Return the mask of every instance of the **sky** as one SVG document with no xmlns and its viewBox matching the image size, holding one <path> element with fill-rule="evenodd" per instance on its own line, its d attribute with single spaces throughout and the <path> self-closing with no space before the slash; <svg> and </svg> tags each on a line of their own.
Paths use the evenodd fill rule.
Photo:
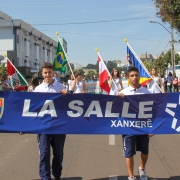
<svg viewBox="0 0 180 180">
<path fill-rule="evenodd" d="M 170 33 L 160 25 L 156 23 L 149 23 L 148 20 L 152 20 L 163 24 L 166 28 L 170 30 L 169 23 L 163 23 L 160 18 L 156 17 L 156 9 L 153 0 L 76 0 L 10 0 L 1 0 L 0 6 L 0 10 L 12 17 L 14 19 L 20 19 L 30 24 L 34 27 L 48 36 L 52 38 L 56 37 L 55 32 L 58 31 L 60 36 L 61 36 L 67 41 L 68 49 L 68 60 L 75 65 L 80 65 L 85 66 L 88 64 L 95 64 L 97 61 L 97 54 L 94 47 L 97 47 L 101 56 L 105 61 L 112 60 L 121 60 L 122 62 L 126 62 L 126 44 L 123 38 L 127 38 L 130 45 L 138 55 L 148 53 L 155 55 L 160 54 L 161 52 L 170 48 L 170 44 L 169 42 L 171 38 Z M 180 44 L 175 44 L 175 50 L 179 50 Z M 175 34 L 175 39 L 177 39 L 177 35 Z"/>
</svg>

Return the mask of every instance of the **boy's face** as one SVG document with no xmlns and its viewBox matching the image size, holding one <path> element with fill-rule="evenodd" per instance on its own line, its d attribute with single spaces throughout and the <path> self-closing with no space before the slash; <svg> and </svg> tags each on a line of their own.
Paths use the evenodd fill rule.
<svg viewBox="0 0 180 180">
<path fill-rule="evenodd" d="M 53 82 L 53 77 L 54 73 L 53 69 L 47 68 L 43 68 L 42 71 L 42 75 L 44 79 L 44 82 L 50 84 Z"/>
<path fill-rule="evenodd" d="M 128 77 L 130 84 L 132 84 L 134 86 L 138 86 L 139 84 L 140 76 L 138 72 L 136 71 L 131 71 L 128 76 Z"/>
</svg>

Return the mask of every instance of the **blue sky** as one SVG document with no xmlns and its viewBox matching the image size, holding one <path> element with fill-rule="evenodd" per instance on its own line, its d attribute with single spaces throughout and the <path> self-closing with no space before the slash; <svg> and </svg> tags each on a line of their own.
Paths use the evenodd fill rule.
<svg viewBox="0 0 180 180">
<path fill-rule="evenodd" d="M 81 64 L 84 66 L 90 63 L 95 64 L 97 60 L 97 55 L 94 49 L 97 47 L 101 55 L 104 60 L 120 60 L 124 62 L 126 61 L 126 45 L 123 39 L 125 36 L 134 50 L 138 54 L 150 53 L 154 55 L 159 54 L 165 49 L 168 50 L 170 47 L 170 34 L 161 26 L 159 24 L 149 23 L 148 20 L 152 20 L 161 23 L 161 19 L 156 17 L 156 10 L 152 0 L 83 0 L 15 0 L 1 0 L 0 10 L 11 16 L 14 19 L 21 19 L 30 24 L 50 37 L 55 38 L 55 32 L 58 31 L 60 35 L 65 38 L 68 44 L 68 57 L 70 62 L 76 64 L 76 63 Z M 164 26 L 169 30 L 169 24 L 164 24 Z M 180 47 L 178 43 L 175 47 L 177 51 Z"/>
</svg>

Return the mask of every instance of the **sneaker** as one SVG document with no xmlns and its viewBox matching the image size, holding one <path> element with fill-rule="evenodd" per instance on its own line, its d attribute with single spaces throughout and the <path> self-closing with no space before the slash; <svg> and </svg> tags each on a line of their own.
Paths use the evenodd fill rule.
<svg viewBox="0 0 180 180">
<path fill-rule="evenodd" d="M 140 176 L 140 180 L 148 180 L 148 177 L 145 170 L 144 168 L 143 170 L 140 166 L 138 172 Z"/>
<path fill-rule="evenodd" d="M 128 177 L 128 180 L 136 180 L 136 177 Z"/>
</svg>

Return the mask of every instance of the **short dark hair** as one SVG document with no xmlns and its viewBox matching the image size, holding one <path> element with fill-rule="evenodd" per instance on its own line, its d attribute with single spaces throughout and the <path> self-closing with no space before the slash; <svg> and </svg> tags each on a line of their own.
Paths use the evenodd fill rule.
<svg viewBox="0 0 180 180">
<path fill-rule="evenodd" d="M 80 75 L 82 75 L 80 71 L 78 71 L 77 73 L 76 71 L 75 78 L 76 78 Z"/>
<path fill-rule="evenodd" d="M 45 68 L 48 68 L 53 70 L 53 65 L 51 63 L 47 62 L 45 62 L 42 66 L 42 71 L 44 67 Z"/>
<path fill-rule="evenodd" d="M 129 78 L 129 73 L 132 73 L 130 72 L 135 71 L 139 73 L 139 72 L 138 68 L 134 67 L 135 66 L 130 66 L 127 71 L 127 74 Z"/>
</svg>

